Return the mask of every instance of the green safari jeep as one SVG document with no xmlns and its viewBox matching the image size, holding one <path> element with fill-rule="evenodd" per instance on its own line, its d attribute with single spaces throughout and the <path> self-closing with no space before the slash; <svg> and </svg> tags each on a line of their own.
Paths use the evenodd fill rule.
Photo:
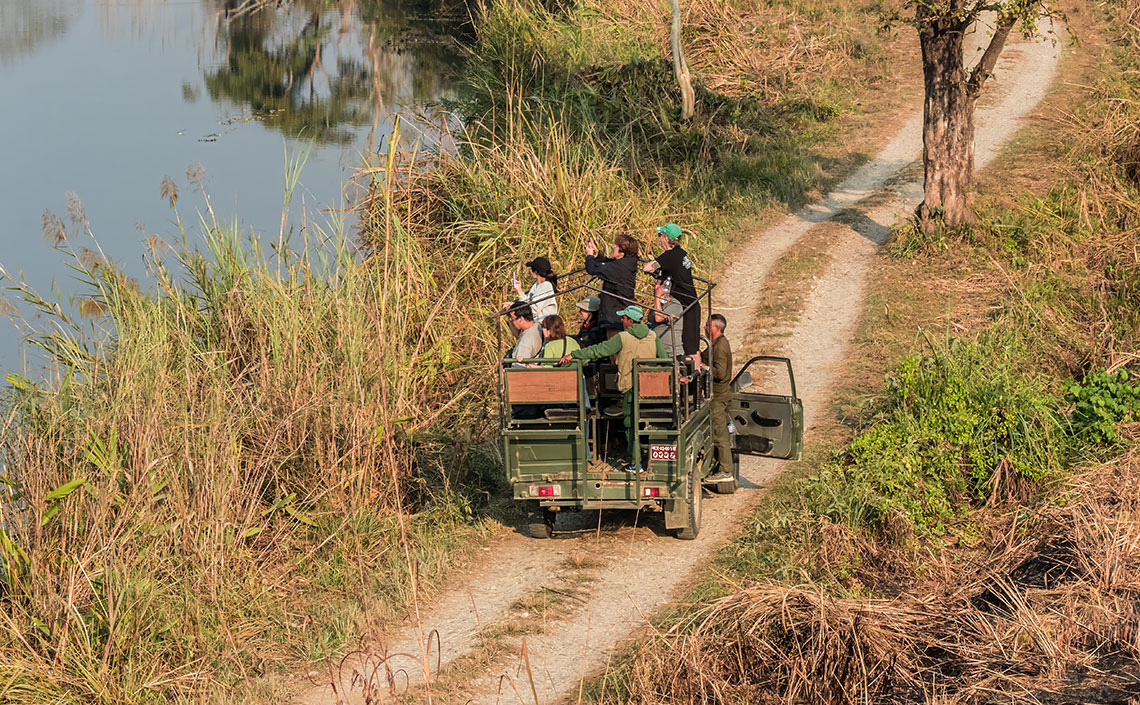
<svg viewBox="0 0 1140 705">
<path fill-rule="evenodd" d="M 703 480 L 711 472 L 714 458 L 707 374 L 693 373 L 684 363 L 666 359 L 644 359 L 633 362 L 633 418 L 637 430 L 632 457 L 642 459 L 642 471 L 611 461 L 618 451 L 624 451 L 624 427 L 616 385 L 616 367 L 607 361 L 556 366 L 549 360 L 510 360 L 500 367 L 500 427 L 507 475 L 515 500 L 526 503 L 532 537 L 550 538 L 560 512 L 584 510 L 625 509 L 664 513 L 665 527 L 681 539 L 695 539 L 701 529 Z M 796 394 L 791 361 L 783 357 L 760 356 L 750 359 L 734 378 L 730 416 L 734 428 L 734 478 L 709 487 L 716 493 L 735 493 L 739 483 L 739 454 L 798 460 L 802 448 L 803 408 Z M 777 387 L 778 391 L 760 392 L 759 387 Z"/>
</svg>

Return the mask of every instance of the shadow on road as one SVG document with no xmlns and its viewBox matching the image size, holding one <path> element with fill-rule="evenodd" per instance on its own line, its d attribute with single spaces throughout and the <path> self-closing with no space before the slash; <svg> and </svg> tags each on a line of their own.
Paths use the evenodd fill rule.
<svg viewBox="0 0 1140 705">
<path fill-rule="evenodd" d="M 581 538 L 592 535 L 616 537 L 640 528 L 648 529 L 656 536 L 664 538 L 673 538 L 673 533 L 665 528 L 663 512 L 609 509 L 601 510 L 564 511 L 559 513 L 551 540 L 564 540 Z M 753 491 L 763 489 L 762 485 L 756 484 L 742 476 L 739 481 L 737 492 Z M 512 523 L 513 533 L 526 537 L 530 537 L 526 520 L 520 518 Z M 713 493 L 705 486 L 702 501 L 714 503 L 705 507 L 715 507 L 717 500 L 726 496 Z"/>
</svg>

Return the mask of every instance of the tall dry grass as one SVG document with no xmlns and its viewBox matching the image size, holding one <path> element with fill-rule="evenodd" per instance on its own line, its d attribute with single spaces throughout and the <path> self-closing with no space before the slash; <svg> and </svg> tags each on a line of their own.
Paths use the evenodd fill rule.
<svg viewBox="0 0 1140 705">
<path fill-rule="evenodd" d="M 387 238 L 409 235 L 434 254 L 461 255 L 461 264 L 440 276 L 457 282 L 462 292 L 478 302 L 495 301 L 510 273 L 535 254 L 548 255 L 558 272 L 567 272 L 582 267 L 585 243 L 593 237 L 601 246 L 621 232 L 628 232 L 641 241 L 643 252 L 651 251 L 654 227 L 666 221 L 674 192 L 644 190 L 630 183 L 621 169 L 605 156 L 606 147 L 591 136 L 569 135 L 561 116 L 552 113 L 530 116 L 519 111 L 490 117 L 498 123 L 476 122 L 455 136 L 459 153 L 429 154 L 395 150 L 389 167 L 370 169 L 380 177 L 390 171 L 390 194 L 383 194 L 378 180 L 369 211 L 371 220 L 363 229 L 366 247 L 381 254 Z M 698 236 L 692 245 L 698 249 L 712 243 Z"/>
<path fill-rule="evenodd" d="M 807 4 L 791 4 L 761 0 L 692 0 L 682 5 L 685 55 L 695 75 L 708 90 L 734 97 L 746 96 L 765 103 L 804 97 L 812 85 L 824 81 L 842 82 L 875 80 L 875 63 L 887 60 L 881 35 L 877 30 L 873 7 L 854 0 L 832 0 Z M 669 7 L 649 0 L 620 0 L 613 2 L 586 0 L 580 13 L 588 18 L 583 31 L 604 39 L 601 46 L 611 47 L 608 54 L 621 60 L 637 48 L 644 54 L 648 45 L 665 58 L 671 55 L 668 31 Z"/>
<path fill-rule="evenodd" d="M 588 2 L 553 11 L 535 0 L 491 0 L 484 4 L 471 61 L 463 72 L 464 111 L 498 133 L 512 115 L 521 111 L 539 125 L 552 113 L 572 139 L 598 143 L 605 158 L 642 189 L 676 192 L 671 209 L 696 231 L 722 238 L 741 216 L 778 203 L 797 207 L 851 164 L 822 157 L 816 148 L 842 114 L 852 111 L 859 92 L 895 71 L 877 36 L 878 14 L 873 2 L 837 0 L 804 13 L 752 1 L 686 3 L 686 42 L 696 74 L 697 112 L 693 120 L 681 121 L 679 96 L 668 48 L 669 7 L 633 0 L 611 4 Z"/>
<path fill-rule="evenodd" d="M 7 281 L 45 318 L 29 335 L 49 354 L 49 373 L 41 380 L 10 377 L 0 445 L 0 696 L 3 702 L 168 702 L 243 685 L 340 648 L 369 619 L 412 603 L 422 583 L 432 583 L 478 525 L 455 484 L 468 482 L 462 434 L 449 435 L 446 454 L 434 429 L 473 426 L 481 405 L 459 404 L 483 347 L 465 347 L 432 316 L 453 315 L 453 298 L 415 239 L 394 237 L 362 267 L 337 224 L 323 232 L 310 223 L 311 242 L 272 257 L 252 234 L 206 218 L 200 247 L 166 248 L 154 240 L 147 259 L 154 291 L 136 289 L 111 263 L 84 254 L 74 233 L 60 244 L 103 314 L 103 333 L 91 336 L 82 322 L 11 277 Z M 164 193 L 176 204 L 174 184 L 164 182 Z"/>
<path fill-rule="evenodd" d="M 850 90 L 854 72 L 864 81 L 884 73 L 876 51 L 850 49 L 874 24 L 870 4 L 837 2 L 804 14 L 743 0 L 739 4 L 752 13 L 728 27 L 722 26 L 727 10 L 718 3 L 701 2 L 690 5 L 694 51 L 747 36 L 748 46 L 710 62 L 710 81 L 717 70 L 752 77 L 755 62 L 780 53 L 790 58 L 767 71 L 786 77 L 798 100 L 788 103 L 789 92 L 764 92 L 748 83 L 729 91 L 727 80 L 701 89 L 702 109 L 693 125 L 681 125 L 669 61 L 665 60 L 668 21 L 658 6 L 630 0 L 609 7 L 589 2 L 554 11 L 534 0 L 493 0 L 485 4 L 476 27 L 477 41 L 461 77 L 466 88 L 459 106 L 468 123 L 454 138 L 458 152 L 431 156 L 403 151 L 393 167 L 399 173 L 390 213 L 385 198 L 372 201 L 379 223 L 388 217 L 429 246 L 462 252 L 473 276 L 463 287 L 495 290 L 505 269 L 537 253 L 549 255 L 562 272 L 581 266 L 583 244 L 591 237 L 603 240 L 628 230 L 654 253 L 653 227 L 674 220 L 693 233 L 685 245 L 702 262 L 717 256 L 741 215 L 753 216 L 757 204 L 797 203 L 833 175 L 810 146 L 819 139 L 819 127 L 845 109 L 830 87 L 838 75 Z M 367 225 L 364 238 L 372 248 L 392 226 Z M 814 37 L 806 48 L 801 41 L 805 32 Z"/>
<path fill-rule="evenodd" d="M 1140 586 L 1140 525 L 1134 518 L 1140 507 L 1140 456 L 1134 454 L 1074 478 L 1068 485 L 1065 504 L 1048 505 L 1031 513 L 1020 508 L 991 519 L 989 535 L 975 549 L 953 561 L 934 562 L 925 573 L 891 576 L 900 594 L 887 598 L 838 598 L 810 586 L 750 584 L 699 609 L 637 650 L 598 702 L 655 703 L 807 702 L 846 705 L 877 703 L 1124 702 L 1140 693 L 1140 614 L 1133 599 Z"/>
</svg>

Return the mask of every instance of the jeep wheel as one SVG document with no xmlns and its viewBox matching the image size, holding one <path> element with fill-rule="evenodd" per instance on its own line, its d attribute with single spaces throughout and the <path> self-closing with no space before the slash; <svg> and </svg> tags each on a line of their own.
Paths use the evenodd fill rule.
<svg viewBox="0 0 1140 705">
<path fill-rule="evenodd" d="M 695 458 L 690 458 L 686 495 L 687 509 L 685 526 L 677 530 L 676 537 L 683 540 L 692 540 L 697 538 L 701 527 L 703 487 L 699 476 L 700 467 Z"/>
<path fill-rule="evenodd" d="M 732 479 L 717 483 L 711 484 L 711 488 L 718 494 L 726 495 L 733 494 L 737 491 L 739 485 L 740 473 L 740 457 L 738 452 L 732 451 Z"/>
<path fill-rule="evenodd" d="M 528 532 L 531 537 L 537 539 L 549 539 L 552 535 L 557 517 L 557 514 L 548 510 L 540 510 L 532 511 L 528 516 Z"/>
</svg>

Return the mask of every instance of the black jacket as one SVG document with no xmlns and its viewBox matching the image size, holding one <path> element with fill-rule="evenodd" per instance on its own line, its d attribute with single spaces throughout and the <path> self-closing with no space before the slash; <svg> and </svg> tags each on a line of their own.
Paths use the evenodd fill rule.
<svg viewBox="0 0 1140 705">
<path fill-rule="evenodd" d="M 655 260 L 660 266 L 662 274 L 672 279 L 672 295 L 685 307 L 696 299 L 696 290 L 691 269 L 691 262 L 687 252 L 678 245 L 661 253 Z"/>
<path fill-rule="evenodd" d="M 603 281 L 600 299 L 601 303 L 598 319 L 600 328 L 622 328 L 617 312 L 634 300 L 634 293 L 638 263 L 635 257 L 625 257 L 615 259 L 587 256 L 585 260 L 585 268 L 587 273 Z"/>
<path fill-rule="evenodd" d="M 602 342 L 606 339 L 605 334 L 605 329 L 599 323 L 595 322 L 589 326 L 584 325 L 574 337 L 579 343 L 581 347 L 587 347 Z"/>
</svg>

